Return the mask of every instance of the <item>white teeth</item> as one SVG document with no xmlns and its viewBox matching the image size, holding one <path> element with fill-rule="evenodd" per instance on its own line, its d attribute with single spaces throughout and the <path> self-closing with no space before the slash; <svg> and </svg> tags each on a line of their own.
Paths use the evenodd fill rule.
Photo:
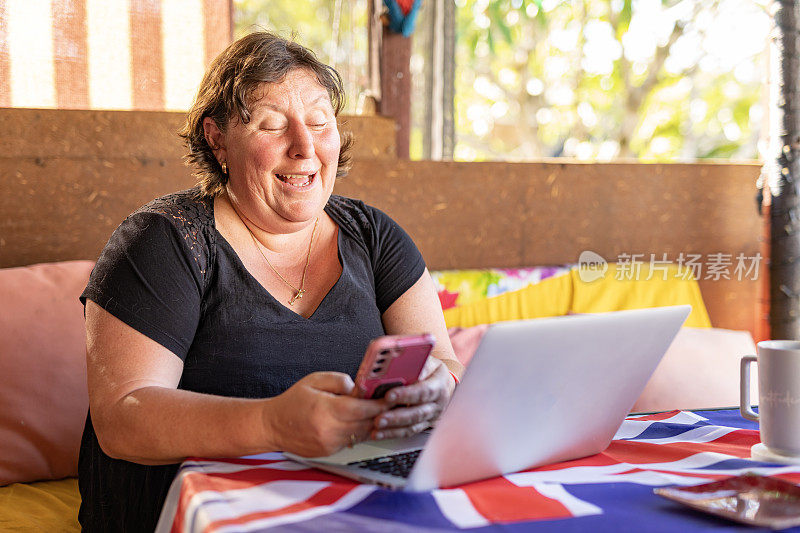
<svg viewBox="0 0 800 533">
<path fill-rule="evenodd" d="M 307 187 L 311 183 L 312 179 L 315 174 L 308 175 L 306 174 L 275 174 L 279 179 L 288 185 L 299 188 Z M 302 182 L 293 182 L 290 180 L 299 180 L 302 179 Z"/>
</svg>

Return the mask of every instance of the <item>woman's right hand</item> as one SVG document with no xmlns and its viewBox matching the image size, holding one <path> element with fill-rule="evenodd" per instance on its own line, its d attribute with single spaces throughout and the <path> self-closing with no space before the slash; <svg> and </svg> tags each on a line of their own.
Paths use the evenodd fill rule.
<svg viewBox="0 0 800 533">
<path fill-rule="evenodd" d="M 368 439 L 373 427 L 375 417 L 387 410 L 386 403 L 382 400 L 359 399 L 352 396 L 354 384 L 349 375 L 336 372 L 315 372 L 302 378 L 283 393 L 266 401 L 263 413 L 263 422 L 271 437 L 271 448 L 289 452 L 306 457 L 326 456 L 334 453 L 346 446 Z"/>
</svg>

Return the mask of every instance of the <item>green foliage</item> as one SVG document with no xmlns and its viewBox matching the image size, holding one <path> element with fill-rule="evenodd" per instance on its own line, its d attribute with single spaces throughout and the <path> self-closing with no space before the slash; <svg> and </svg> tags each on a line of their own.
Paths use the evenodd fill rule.
<svg viewBox="0 0 800 533">
<path fill-rule="evenodd" d="M 621 39 L 624 34 L 628 31 L 632 17 L 633 10 L 632 9 L 632 0 L 625 0 L 619 14 L 619 21 L 615 32 L 618 39 Z"/>
<path fill-rule="evenodd" d="M 520 1 L 460 0 L 457 19 L 457 159 L 529 159 L 566 155 L 583 159 L 639 158 L 646 160 L 668 160 L 728 156 L 741 159 L 756 158 L 760 126 L 758 109 L 764 81 L 756 73 L 765 69 L 761 63 L 769 20 L 761 0 L 665 0 L 657 4 L 627 0 Z M 740 10 L 748 33 L 763 33 L 761 41 L 752 38 L 763 50 L 720 50 L 716 44 L 717 58 L 705 50 L 712 49 L 725 30 L 734 45 L 736 28 L 721 30 L 718 20 Z M 723 63 L 742 68 L 736 78 Z"/>
<path fill-rule="evenodd" d="M 685 160 L 711 157 L 756 158 L 758 137 L 762 121 L 763 49 L 740 49 L 736 39 L 766 44 L 769 16 L 764 9 L 768 0 L 663 0 L 656 2 L 625 0 L 456 0 L 456 160 L 523 160 L 559 156 L 591 160 L 634 158 L 650 161 Z M 237 37 L 257 27 L 281 32 L 312 48 L 324 61 L 330 61 L 334 48 L 350 99 L 347 111 L 352 113 L 366 77 L 366 12 L 365 2 L 325 0 L 234 0 Z M 423 99 L 419 63 L 425 51 L 419 50 L 412 63 L 415 115 Z M 412 132 L 412 156 L 421 156 L 421 123 Z M 334 39 L 332 23 L 337 5 L 343 6 L 338 40 Z M 710 41 L 716 34 L 732 36 L 730 51 Z M 724 28 L 732 13 L 744 20 L 743 27 Z M 427 0 L 423 0 L 420 22 L 426 15 Z M 673 42 L 668 41 L 674 31 L 681 35 Z"/>
<path fill-rule="evenodd" d="M 234 33 L 236 39 L 258 29 L 272 31 L 307 46 L 323 61 L 336 67 L 343 78 L 347 97 L 345 112 L 354 114 L 360 90 L 366 75 L 366 2 L 322 0 L 234 0 Z M 338 35 L 334 33 L 334 21 L 338 17 L 339 23 Z"/>
<path fill-rule="evenodd" d="M 314 0 L 307 0 L 300 2 L 289 0 L 235 0 L 235 37 L 238 38 L 255 30 L 262 29 L 276 32 L 287 38 L 292 38 L 318 52 L 326 50 L 327 44 L 331 37 L 330 24 L 319 24 L 319 21 L 330 21 L 332 3 L 328 1 Z"/>
<path fill-rule="evenodd" d="M 731 142 L 715 145 L 710 151 L 700 154 L 698 158 L 713 159 L 727 159 L 733 157 L 740 147 L 739 143 Z"/>
</svg>

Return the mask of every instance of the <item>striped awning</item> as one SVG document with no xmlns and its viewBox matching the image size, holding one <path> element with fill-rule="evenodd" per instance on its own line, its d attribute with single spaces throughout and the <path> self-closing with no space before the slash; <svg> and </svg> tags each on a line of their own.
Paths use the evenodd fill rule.
<svg viewBox="0 0 800 533">
<path fill-rule="evenodd" d="M 231 3 L 227 0 L 0 0 L 0 107 L 96 109 L 181 110 L 189 108 L 207 64 L 231 41 Z"/>
</svg>

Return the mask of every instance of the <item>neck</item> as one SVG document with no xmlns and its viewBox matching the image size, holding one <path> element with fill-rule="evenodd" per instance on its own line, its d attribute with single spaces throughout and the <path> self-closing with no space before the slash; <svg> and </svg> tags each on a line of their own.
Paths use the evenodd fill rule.
<svg viewBox="0 0 800 533">
<path fill-rule="evenodd" d="M 256 221 L 246 216 L 230 197 L 221 198 L 231 209 L 234 215 L 243 226 L 245 233 L 250 233 L 265 249 L 278 254 L 290 253 L 295 254 L 300 250 L 304 251 L 315 228 L 315 224 L 319 219 L 319 217 L 302 224 L 293 224 L 298 228 L 294 231 L 280 232 L 271 231 L 263 227 Z M 251 236 L 247 235 L 248 241 Z"/>
</svg>

